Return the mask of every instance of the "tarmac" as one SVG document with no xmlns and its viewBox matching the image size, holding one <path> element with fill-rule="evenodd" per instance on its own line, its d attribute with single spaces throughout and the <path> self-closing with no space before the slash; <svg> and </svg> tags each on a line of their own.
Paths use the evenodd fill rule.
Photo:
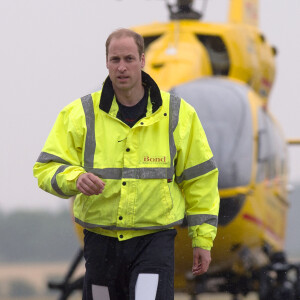
<svg viewBox="0 0 300 300">
<path fill-rule="evenodd" d="M 205 294 L 197 295 L 196 299 L 192 299 L 195 300 L 232 300 L 232 295 L 224 293 L 223 294 L 219 293 L 220 294 Z M 191 296 L 186 294 L 180 293 L 176 293 L 175 296 L 174 300 L 191 300 Z M 239 300 L 258 300 L 258 298 L 256 294 L 254 293 L 250 293 L 246 296 L 240 296 Z"/>
</svg>

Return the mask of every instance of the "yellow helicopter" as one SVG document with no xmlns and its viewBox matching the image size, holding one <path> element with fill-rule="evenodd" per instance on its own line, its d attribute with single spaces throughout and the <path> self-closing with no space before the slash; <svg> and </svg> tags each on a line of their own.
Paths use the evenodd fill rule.
<svg viewBox="0 0 300 300">
<path fill-rule="evenodd" d="M 185 226 L 177 227 L 178 233 L 175 244 L 175 290 L 188 292 L 195 300 L 196 294 L 225 291 L 232 294 L 234 300 L 241 294 L 246 294 L 253 291 L 257 293 L 260 300 L 289 300 L 300 299 L 300 265 L 287 263 L 284 251 L 285 231 L 288 208 L 287 173 L 287 143 L 279 125 L 268 109 L 268 101 L 275 75 L 275 61 L 276 49 L 270 45 L 258 27 L 258 0 L 230 0 L 228 23 L 219 24 L 201 22 L 201 12 L 193 10 L 193 0 L 177 0 L 175 4 L 168 4 L 171 21 L 164 23 L 155 23 L 132 28 L 144 37 L 146 62 L 145 71 L 150 74 L 162 89 L 177 94 L 195 107 L 206 133 L 220 172 L 219 183 L 219 192 L 221 198 L 218 231 L 212 252 L 212 262 L 209 271 L 205 276 L 193 277 L 190 268 L 192 260 L 191 244 Z M 66 294 L 59 299 L 66 299 L 73 289 L 81 289 L 82 277 L 72 283 L 68 282 L 82 256 L 82 252 L 78 253 L 63 284 L 50 283 L 50 287 L 61 289 Z M 82 228 L 75 226 L 78 237 L 82 242 Z M 290 272 L 294 274 L 291 279 Z"/>
</svg>

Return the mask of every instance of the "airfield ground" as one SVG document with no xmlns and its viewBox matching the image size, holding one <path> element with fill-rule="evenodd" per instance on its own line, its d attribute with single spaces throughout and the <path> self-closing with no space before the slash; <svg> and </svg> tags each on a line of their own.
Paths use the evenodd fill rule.
<svg viewBox="0 0 300 300">
<path fill-rule="evenodd" d="M 217 295 L 210 295 L 198 296 L 197 300 L 230 300 L 232 299 L 228 296 L 221 294 Z M 59 296 L 48 296 L 40 297 L 40 296 L 32 298 L 30 296 L 29 300 L 57 300 Z M 182 294 L 176 294 L 174 300 L 190 300 L 190 297 L 186 295 Z M 254 295 L 249 295 L 246 297 L 239 298 L 242 300 L 257 300 L 258 298 Z M 17 297 L 18 298 L 4 297 L 6 298 L 1 298 L 1 300 L 22 300 L 23 298 Z M 81 296 L 80 295 L 76 295 L 72 297 L 71 296 L 70 300 L 81 300 Z M 28 298 L 27 298 L 24 299 L 28 299 Z"/>
<path fill-rule="evenodd" d="M 67 271 L 69 264 L 60 262 L 56 263 L 52 263 L 20 264 L 0 264 L 0 300 L 20 300 L 24 299 L 37 300 L 57 300 L 60 295 L 56 292 L 49 293 L 47 286 L 49 279 L 56 281 L 59 281 Z M 13 283 L 20 283 L 24 286 L 30 287 L 35 291 L 35 295 L 31 295 L 30 297 L 13 297 L 11 288 Z M 224 294 L 211 294 L 209 295 L 204 295 L 198 296 L 198 300 L 231 300 L 231 296 Z M 185 294 L 176 294 L 174 300 L 190 300 L 189 296 Z M 258 300 L 257 295 L 252 294 L 240 299 L 242 300 Z M 80 293 L 75 294 L 68 300 L 81 300 Z M 83 273 L 83 265 L 76 274 L 79 275 Z"/>
<path fill-rule="evenodd" d="M 210 295 L 198 296 L 198 299 L 196 300 L 230 300 L 232 299 L 228 296 L 221 294 L 217 295 Z M 24 299 L 37 300 L 57 300 L 58 298 L 58 296 L 53 296 L 48 296 L 40 297 L 40 296 L 32 298 L 24 298 Z M 180 294 L 176 294 L 174 300 L 190 300 L 190 297 L 186 296 L 188 295 Z M 257 300 L 258 298 L 254 295 L 248 295 L 250 296 L 239 298 L 242 300 Z M 4 297 L 6 298 L 1 298 L 1 300 L 22 300 L 23 298 L 18 297 L 16 298 L 7 297 L 9 298 Z M 70 300 L 81 300 L 81 297 L 78 295 L 76 295 L 72 297 L 71 296 Z"/>
</svg>

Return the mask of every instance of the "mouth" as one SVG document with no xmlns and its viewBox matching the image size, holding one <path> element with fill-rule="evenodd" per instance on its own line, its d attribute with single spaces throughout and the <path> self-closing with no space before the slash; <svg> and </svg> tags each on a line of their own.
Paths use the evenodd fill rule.
<svg viewBox="0 0 300 300">
<path fill-rule="evenodd" d="M 125 76 L 124 75 L 120 76 L 117 76 L 117 79 L 120 81 L 127 81 L 129 78 L 129 76 Z"/>
</svg>

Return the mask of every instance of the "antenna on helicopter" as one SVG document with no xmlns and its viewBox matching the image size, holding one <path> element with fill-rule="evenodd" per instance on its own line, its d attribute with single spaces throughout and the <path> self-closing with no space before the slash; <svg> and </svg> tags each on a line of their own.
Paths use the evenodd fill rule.
<svg viewBox="0 0 300 300">
<path fill-rule="evenodd" d="M 203 13 L 197 11 L 192 8 L 194 0 L 177 0 L 175 4 L 171 4 L 167 2 L 167 6 L 169 10 L 170 14 L 170 19 L 173 20 L 179 20 L 184 19 L 197 20 L 202 18 L 203 17 Z M 207 0 L 203 0 L 203 5 L 202 10 L 203 12 L 206 5 L 207 1 Z"/>
</svg>

